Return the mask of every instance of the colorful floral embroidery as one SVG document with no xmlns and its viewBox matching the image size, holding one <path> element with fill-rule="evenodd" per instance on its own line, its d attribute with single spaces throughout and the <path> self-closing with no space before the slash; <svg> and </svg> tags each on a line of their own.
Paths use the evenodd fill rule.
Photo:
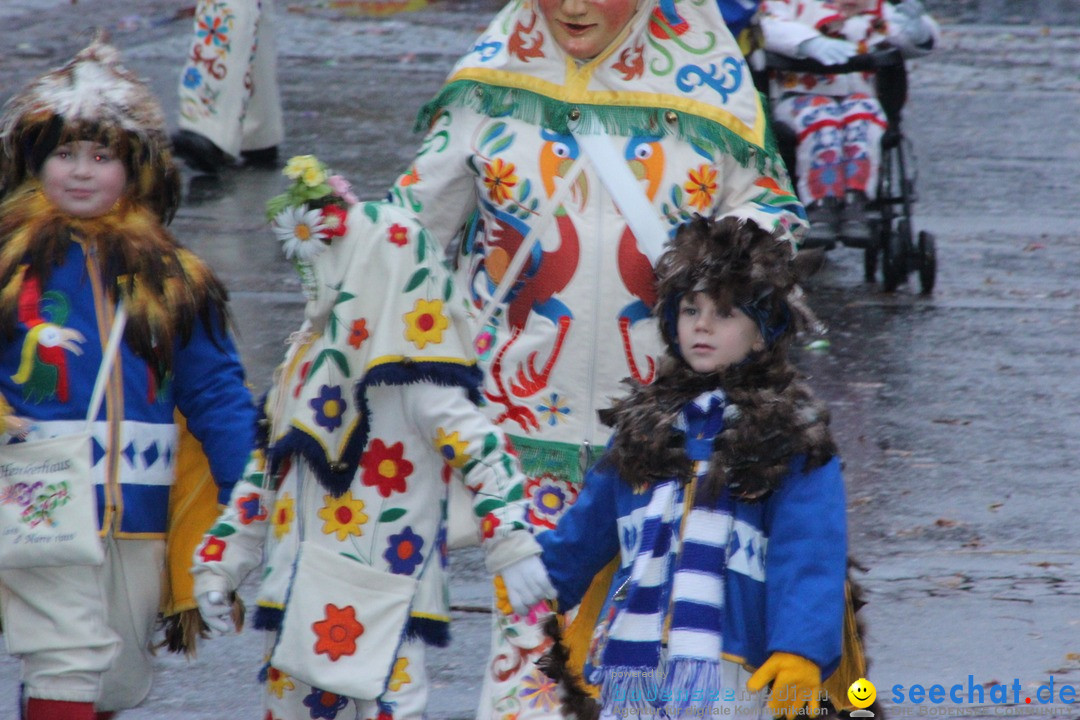
<svg viewBox="0 0 1080 720">
<path fill-rule="evenodd" d="M 564 419 L 563 416 L 570 414 L 570 410 L 562 401 L 559 397 L 558 393 L 552 393 L 547 401 L 543 404 L 536 406 L 536 409 L 548 423 L 551 427 L 557 425 L 560 420 Z"/>
<path fill-rule="evenodd" d="M 429 301 L 424 299 L 418 299 L 412 311 L 406 314 L 404 318 L 406 323 L 405 338 L 416 345 L 418 349 L 424 349 L 429 342 L 436 344 L 441 343 L 443 331 L 449 327 L 449 319 L 443 314 L 442 301 L 438 300 Z"/>
<path fill-rule="evenodd" d="M 717 171 L 708 165 L 703 164 L 696 170 L 689 170 L 689 179 L 684 185 L 684 189 L 689 195 L 689 203 L 701 211 L 706 211 L 711 205 L 718 186 L 716 181 Z"/>
<path fill-rule="evenodd" d="M 199 555 L 203 562 L 209 563 L 212 562 L 219 562 L 223 559 L 226 543 L 218 537 L 210 536 L 206 541 L 200 550 Z"/>
<path fill-rule="evenodd" d="M 437 432 L 434 444 L 436 449 L 442 456 L 445 462 L 452 467 L 459 469 L 465 466 L 472 457 L 465 451 L 468 446 L 468 442 L 460 439 L 457 431 L 447 434 L 444 429 L 440 427 Z"/>
<path fill-rule="evenodd" d="M 286 492 L 277 499 L 274 508 L 272 522 L 273 529 L 276 539 L 280 540 L 283 537 L 288 533 L 295 518 L 295 499 Z"/>
<path fill-rule="evenodd" d="M 399 657 L 395 662 L 391 676 L 388 685 L 388 689 L 395 692 L 400 690 L 401 687 L 412 682 L 410 675 L 406 671 L 409 664 L 408 658 L 403 657 Z"/>
<path fill-rule="evenodd" d="M 408 232 L 408 228 L 400 224 L 395 223 L 388 229 L 387 240 L 391 243 L 401 247 L 405 246 L 408 242 L 409 238 Z"/>
<path fill-rule="evenodd" d="M 215 17 L 211 15 L 205 15 L 197 20 L 196 35 L 206 47 L 212 45 L 229 50 L 229 40 L 228 33 L 231 28 L 232 15 L 227 15 L 228 21 L 222 17 Z"/>
<path fill-rule="evenodd" d="M 331 661 L 336 661 L 342 657 L 353 655 L 356 651 L 356 640 L 365 631 L 364 627 L 356 618 L 355 607 L 349 606 L 342 608 L 328 602 L 325 607 L 325 618 L 313 624 L 312 628 L 317 637 L 314 650 L 316 654 L 327 654 Z"/>
<path fill-rule="evenodd" d="M 327 205 L 321 209 L 322 217 L 322 223 L 326 237 L 331 238 L 344 236 L 347 231 L 347 227 L 346 223 L 347 213 L 346 209 L 336 205 Z"/>
<path fill-rule="evenodd" d="M 303 699 L 303 703 L 309 710 L 311 720 L 335 720 L 338 714 L 348 703 L 348 698 L 316 688 L 312 688 L 311 693 Z"/>
<path fill-rule="evenodd" d="M 481 522 L 481 526 L 482 538 L 487 539 L 493 537 L 496 529 L 502 522 L 492 513 L 487 513 L 483 518 Z"/>
<path fill-rule="evenodd" d="M 311 400 L 309 404 L 315 413 L 315 422 L 320 426 L 332 432 L 342 424 L 342 417 L 345 411 L 347 404 L 342 396 L 341 386 L 334 386 L 322 385 L 319 391 L 319 396 Z"/>
<path fill-rule="evenodd" d="M 518 696 L 527 701 L 531 707 L 548 713 L 554 708 L 559 706 L 559 701 L 556 689 L 557 683 L 538 671 L 534 671 L 522 680 L 522 688 Z"/>
<path fill-rule="evenodd" d="M 268 512 L 261 502 L 261 495 L 257 493 L 250 493 L 238 499 L 236 505 L 238 511 L 241 524 L 247 525 L 257 521 L 265 520 L 268 516 Z"/>
<path fill-rule="evenodd" d="M 505 163 L 501 158 L 497 158 L 491 163 L 485 164 L 483 182 L 493 203 L 502 204 L 511 197 L 510 189 L 517 185 L 518 179 L 514 173 L 516 169 L 514 163 Z"/>
<path fill-rule="evenodd" d="M 335 534 L 338 541 L 343 541 L 351 535 L 358 536 L 363 535 L 361 527 L 370 519 L 363 511 L 365 505 L 362 500 L 353 498 L 351 491 L 347 491 L 342 497 L 336 498 L 328 494 L 324 496 L 325 505 L 318 510 L 318 516 L 325 521 L 322 530 L 323 534 Z"/>
<path fill-rule="evenodd" d="M 349 335 L 348 344 L 355 349 L 359 349 L 364 342 L 368 339 L 369 333 L 366 327 L 366 320 L 362 318 L 357 320 L 353 321 Z"/>
<path fill-rule="evenodd" d="M 525 484 L 524 493 L 529 502 L 528 520 L 534 526 L 553 529 L 563 513 L 576 500 L 579 490 L 574 484 L 549 473 L 545 473 L 528 479 Z"/>
<path fill-rule="evenodd" d="M 411 526 L 406 526 L 401 533 L 391 535 L 388 539 L 388 547 L 384 554 L 384 558 L 390 565 L 391 572 L 395 574 L 411 575 L 424 558 L 421 552 L 425 541 L 412 530 Z"/>
<path fill-rule="evenodd" d="M 382 440 L 375 438 L 361 459 L 361 465 L 363 469 L 362 481 L 364 485 L 377 487 L 381 496 L 387 498 L 394 492 L 404 493 L 407 487 L 406 480 L 413 470 L 413 464 L 404 458 L 404 444 L 400 441 L 388 447 Z"/>
<path fill-rule="evenodd" d="M 267 678 L 266 682 L 267 692 L 272 694 L 279 698 L 283 697 L 285 692 L 295 690 L 295 685 L 289 675 L 271 666 L 267 669 Z"/>
</svg>

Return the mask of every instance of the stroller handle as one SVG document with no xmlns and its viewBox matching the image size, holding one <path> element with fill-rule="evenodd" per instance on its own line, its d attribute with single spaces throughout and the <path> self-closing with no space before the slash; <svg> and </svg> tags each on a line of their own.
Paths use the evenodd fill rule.
<svg viewBox="0 0 1080 720">
<path fill-rule="evenodd" d="M 790 72 L 801 72 L 819 74 L 842 74 L 858 72 L 875 72 L 882 69 L 903 65 L 904 60 L 901 51 L 894 46 L 883 43 L 871 48 L 869 52 L 854 56 L 846 63 L 835 65 L 828 65 L 806 58 L 794 58 L 767 50 L 765 56 L 766 69 Z"/>
</svg>

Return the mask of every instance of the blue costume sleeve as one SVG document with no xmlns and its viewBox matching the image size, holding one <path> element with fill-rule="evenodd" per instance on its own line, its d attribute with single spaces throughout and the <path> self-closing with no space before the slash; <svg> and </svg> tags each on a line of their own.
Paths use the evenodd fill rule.
<svg viewBox="0 0 1080 720">
<path fill-rule="evenodd" d="M 541 557 L 557 592 L 560 610 L 568 610 L 579 603 L 596 574 L 606 566 L 619 550 L 617 523 L 616 491 L 621 480 L 612 467 L 601 461 L 585 477 L 583 488 L 577 500 L 560 519 L 555 529 L 537 535 L 537 540 L 543 548 Z"/>
<path fill-rule="evenodd" d="M 215 337 L 211 339 L 201 321 L 196 321 L 190 342 L 177 348 L 173 362 L 174 395 L 177 408 L 186 418 L 189 430 L 200 441 L 219 489 L 219 503 L 227 504 L 233 487 L 240 478 L 254 442 L 256 409 L 245 383 L 244 370 L 231 338 L 215 321 Z"/>
<path fill-rule="evenodd" d="M 765 519 L 769 534 L 766 562 L 766 653 L 789 652 L 806 658 L 819 665 L 823 677 L 827 677 L 838 665 L 841 653 L 847 551 L 845 497 L 839 459 L 835 457 L 826 464 L 807 473 L 793 472 L 770 500 Z"/>
</svg>

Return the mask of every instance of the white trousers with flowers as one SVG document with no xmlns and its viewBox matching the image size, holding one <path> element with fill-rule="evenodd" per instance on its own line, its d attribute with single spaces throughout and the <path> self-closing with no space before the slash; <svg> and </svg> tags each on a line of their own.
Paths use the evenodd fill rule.
<svg viewBox="0 0 1080 720">
<path fill-rule="evenodd" d="M 420 720 L 425 717 L 429 686 L 425 663 L 426 646 L 420 639 L 410 639 L 403 642 L 398 653 L 388 690 L 379 701 L 364 701 L 339 695 L 310 686 L 293 677 L 269 667 L 266 682 L 266 720 L 387 720 Z M 267 655 L 273 650 L 276 633 L 268 633 Z"/>
<path fill-rule="evenodd" d="M 230 155 L 235 156 L 241 151 L 262 149 L 279 145 L 285 139 L 280 96 L 276 73 L 276 48 L 273 31 L 272 0 L 199 0 L 196 7 L 192 42 L 181 77 L 179 92 L 180 108 L 179 127 L 205 136 Z"/>
</svg>

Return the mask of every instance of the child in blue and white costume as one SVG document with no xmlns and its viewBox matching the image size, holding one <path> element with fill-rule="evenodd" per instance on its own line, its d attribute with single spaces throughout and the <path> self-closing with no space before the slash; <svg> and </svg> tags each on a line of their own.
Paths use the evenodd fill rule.
<svg viewBox="0 0 1080 720">
<path fill-rule="evenodd" d="M 654 384 L 636 387 L 601 416 L 616 431 L 605 455 L 588 474 L 581 496 L 553 530 L 538 537 L 560 609 L 596 605 L 584 598 L 592 580 L 616 557 L 618 564 L 597 618 L 584 669 L 585 682 L 598 686 L 602 718 L 629 712 L 673 717 L 722 707 L 750 718 L 817 707 L 822 679 L 837 667 L 841 654 L 846 554 L 845 501 L 839 460 L 828 430 L 828 415 L 799 380 L 786 354 L 795 330 L 791 296 L 796 280 L 789 248 L 749 221 L 696 218 L 682 227 L 657 267 L 659 298 L 657 313 L 668 350 Z M 772 682 L 772 700 L 762 691 Z"/>
</svg>

